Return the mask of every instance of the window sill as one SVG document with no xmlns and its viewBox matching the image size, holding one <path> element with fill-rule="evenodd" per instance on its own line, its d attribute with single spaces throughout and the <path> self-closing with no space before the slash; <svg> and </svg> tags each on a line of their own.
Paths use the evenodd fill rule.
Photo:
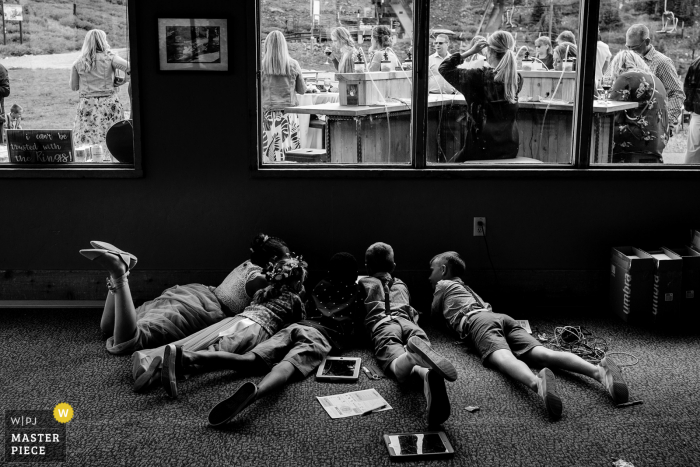
<svg viewBox="0 0 700 467">
<path fill-rule="evenodd" d="M 86 165 L 71 164 L 70 168 L 65 165 L 42 165 L 40 168 L 35 165 L 28 165 L 8 164 L 0 166 L 0 178 L 139 178 L 143 177 L 143 173 L 141 169 L 137 169 L 131 164 L 112 164 L 99 167 L 92 164 Z"/>
</svg>

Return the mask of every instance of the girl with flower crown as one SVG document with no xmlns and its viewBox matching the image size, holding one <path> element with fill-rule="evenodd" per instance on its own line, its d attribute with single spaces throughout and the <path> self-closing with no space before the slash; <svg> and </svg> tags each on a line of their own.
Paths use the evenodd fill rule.
<svg viewBox="0 0 700 467">
<path fill-rule="evenodd" d="M 239 354 L 247 352 L 261 342 L 268 339 L 286 325 L 305 319 L 305 310 L 303 302 L 304 290 L 303 284 L 307 275 L 306 264 L 301 257 L 284 257 L 269 268 L 266 275 L 269 285 L 256 292 L 251 303 L 245 310 L 230 321 L 229 326 L 216 334 L 207 346 L 208 350 L 197 351 L 199 361 L 205 363 L 199 368 L 188 368 L 193 370 L 214 371 L 227 368 L 227 360 L 231 359 L 232 354 Z M 178 395 L 178 380 L 186 377 L 183 364 L 183 354 L 186 359 L 190 352 L 175 344 L 170 344 L 164 347 L 161 381 L 167 394 L 176 399 Z"/>
</svg>

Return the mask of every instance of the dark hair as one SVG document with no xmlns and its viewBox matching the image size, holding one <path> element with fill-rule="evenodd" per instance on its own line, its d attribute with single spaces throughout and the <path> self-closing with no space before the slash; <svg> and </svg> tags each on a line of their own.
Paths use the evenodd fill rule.
<svg viewBox="0 0 700 467">
<path fill-rule="evenodd" d="M 254 304 L 262 304 L 280 296 L 283 291 L 287 290 L 293 293 L 298 294 L 301 290 L 304 282 L 307 276 L 307 264 L 300 255 L 299 257 L 286 257 L 281 259 L 265 271 L 269 285 L 255 293 L 252 302 Z"/>
<path fill-rule="evenodd" d="M 329 280 L 336 281 L 343 283 L 352 283 L 357 280 L 358 270 L 358 265 L 356 259 L 352 254 L 345 252 L 341 252 L 334 254 L 330 261 L 328 275 Z"/>
<path fill-rule="evenodd" d="M 576 42 L 575 36 L 573 32 L 568 30 L 564 30 L 559 34 L 557 38 L 557 42 L 561 41 L 565 42 L 569 42 L 575 44 Z"/>
<path fill-rule="evenodd" d="M 288 248 L 285 242 L 281 239 L 260 233 L 253 240 L 250 247 L 251 254 L 250 257 L 251 262 L 262 267 L 266 267 L 270 262 L 274 262 L 278 259 L 287 254 Z"/>
<path fill-rule="evenodd" d="M 432 258 L 430 262 L 432 264 L 435 260 L 440 260 L 444 261 L 446 265 L 450 272 L 453 276 L 460 277 L 464 275 L 466 271 L 466 266 L 464 261 L 457 252 L 452 251 L 448 251 L 437 255 Z"/>
<path fill-rule="evenodd" d="M 372 35 L 377 43 L 379 47 L 383 48 L 392 46 L 391 33 L 388 27 L 384 25 L 376 25 L 372 31 Z"/>
<path fill-rule="evenodd" d="M 392 272 L 394 267 L 394 253 L 392 247 L 386 243 L 378 242 L 371 245 L 367 250 L 365 254 L 365 259 L 368 270 L 372 274 L 383 272 Z"/>
</svg>

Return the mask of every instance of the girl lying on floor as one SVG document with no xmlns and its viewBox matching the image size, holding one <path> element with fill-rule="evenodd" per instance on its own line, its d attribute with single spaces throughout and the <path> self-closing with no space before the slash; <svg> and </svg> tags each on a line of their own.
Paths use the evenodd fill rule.
<svg viewBox="0 0 700 467">
<path fill-rule="evenodd" d="M 251 243 L 251 257 L 234 269 L 218 287 L 193 284 L 171 287 L 155 299 L 135 308 L 127 279 L 129 272 L 138 262 L 135 256 L 105 242 L 91 241 L 94 249 L 80 250 L 81 254 L 101 265 L 111 274 L 107 281 L 109 291 L 100 325 L 103 332 L 108 338 L 106 345 L 108 352 L 115 354 L 127 354 L 142 349 L 153 348 L 182 339 L 222 320 L 240 313 L 251 301 L 251 297 L 259 290 L 267 286 L 267 281 L 263 273 L 263 267 L 289 254 L 286 244 L 278 238 L 258 234 Z"/>
<path fill-rule="evenodd" d="M 196 352 L 210 361 L 224 362 L 250 350 L 260 343 L 268 339 L 288 324 L 298 322 L 305 318 L 305 310 L 302 298 L 304 294 L 303 283 L 307 277 L 306 264 L 301 258 L 281 258 L 267 274 L 268 286 L 255 294 L 251 303 L 242 313 L 227 321 L 228 325 L 225 329 L 219 331 L 219 326 L 212 326 L 203 331 L 208 332 L 208 340 L 196 339 L 207 349 Z M 161 381 L 167 394 L 176 399 L 178 395 L 178 379 L 184 379 L 191 368 L 183 367 L 183 345 L 169 344 L 163 347 Z M 156 355 L 151 366 L 141 378 L 142 381 L 149 379 L 149 386 L 157 374 L 156 366 L 160 356 Z M 219 368 L 215 366 L 201 368 L 208 372 Z"/>
</svg>

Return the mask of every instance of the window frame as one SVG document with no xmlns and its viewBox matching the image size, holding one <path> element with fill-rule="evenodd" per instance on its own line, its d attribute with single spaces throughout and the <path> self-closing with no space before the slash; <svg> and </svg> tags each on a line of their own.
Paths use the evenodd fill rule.
<svg viewBox="0 0 700 467">
<path fill-rule="evenodd" d="M 40 164 L 18 166 L 14 164 L 0 164 L 0 178 L 143 178 L 142 164 L 139 89 L 139 69 L 138 62 L 136 0 L 127 0 L 127 20 L 130 62 L 133 65 L 130 72 L 132 96 L 131 101 L 131 117 L 134 133 L 134 164 L 105 164 L 98 166 L 90 164 Z"/>
<path fill-rule="evenodd" d="M 413 0 L 414 24 L 414 40 L 413 99 L 411 163 L 406 165 L 388 164 L 343 164 L 321 163 L 293 165 L 262 164 L 260 155 L 262 150 L 260 79 L 260 18 L 261 0 L 254 0 L 254 26 L 252 30 L 256 40 L 249 41 L 256 47 L 248 47 L 248 64 L 254 66 L 255 73 L 248 73 L 250 129 L 250 169 L 253 177 L 258 178 L 506 178 L 557 178 L 561 177 L 580 178 L 617 179 L 631 177 L 636 178 L 697 178 L 700 165 L 628 164 L 590 164 L 591 143 L 590 134 L 593 123 L 594 82 L 596 59 L 600 0 L 579 0 L 579 57 L 582 57 L 576 77 L 576 93 L 573 120 L 572 149 L 572 161 L 567 164 L 481 164 L 477 165 L 453 164 L 428 165 L 426 154 L 427 120 L 427 74 L 429 50 L 429 22 L 430 0 Z"/>
</svg>

